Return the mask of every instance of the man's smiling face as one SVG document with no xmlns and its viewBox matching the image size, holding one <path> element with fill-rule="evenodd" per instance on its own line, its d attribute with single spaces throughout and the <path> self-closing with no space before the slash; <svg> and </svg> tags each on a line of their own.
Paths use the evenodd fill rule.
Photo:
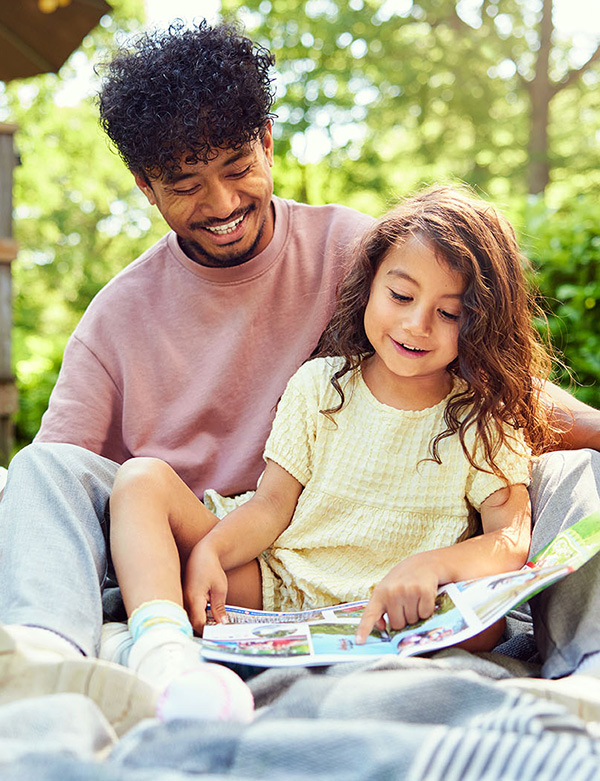
<svg viewBox="0 0 600 781">
<path fill-rule="evenodd" d="M 271 203 L 273 188 L 271 169 L 273 161 L 273 142 L 271 129 L 269 125 L 260 138 L 237 150 L 225 149 L 215 150 L 215 157 L 206 163 L 200 162 L 193 164 L 182 163 L 179 170 L 171 175 L 148 181 L 140 175 L 135 175 L 136 182 L 152 205 L 156 205 L 169 226 L 177 235 L 181 247 L 190 258 L 201 265 L 216 267 L 227 267 L 241 265 L 265 249 L 273 237 L 274 219 Z"/>
</svg>

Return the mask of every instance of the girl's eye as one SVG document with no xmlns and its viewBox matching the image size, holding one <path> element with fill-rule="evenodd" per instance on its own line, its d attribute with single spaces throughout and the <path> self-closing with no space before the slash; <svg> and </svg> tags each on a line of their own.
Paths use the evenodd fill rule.
<svg viewBox="0 0 600 781">
<path fill-rule="evenodd" d="M 404 302 L 408 302 L 412 300 L 413 299 L 409 296 L 404 296 L 406 295 L 399 294 L 394 291 L 390 289 L 390 294 L 392 299 L 396 301 Z"/>
<path fill-rule="evenodd" d="M 460 316 L 459 314 L 455 314 L 447 312 L 443 310 L 439 310 L 442 317 L 453 322 L 457 322 L 459 320 Z"/>
</svg>

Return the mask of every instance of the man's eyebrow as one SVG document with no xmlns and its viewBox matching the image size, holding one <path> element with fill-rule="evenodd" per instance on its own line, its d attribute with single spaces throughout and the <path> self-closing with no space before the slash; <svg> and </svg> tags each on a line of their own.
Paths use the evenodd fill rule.
<svg viewBox="0 0 600 781">
<path fill-rule="evenodd" d="M 167 176 L 166 175 L 164 180 L 166 184 L 174 184 L 193 177 L 196 173 L 189 172 L 185 172 L 181 171 L 172 173 Z"/>
<path fill-rule="evenodd" d="M 223 165 L 229 165 L 236 162 L 241 159 L 248 156 L 252 153 L 252 148 L 248 146 L 240 149 L 232 153 L 230 157 L 223 161 Z"/>
<path fill-rule="evenodd" d="M 416 287 L 421 288 L 421 286 L 417 280 L 409 274 L 402 270 L 397 268 L 393 268 L 385 272 L 389 275 L 400 278 L 400 279 L 404 279 L 414 284 Z M 462 294 L 446 293 L 441 297 L 449 298 L 462 299 Z"/>
<path fill-rule="evenodd" d="M 198 171 L 176 171 L 164 178 L 167 184 L 174 184 L 192 178 L 198 174 Z M 222 162 L 222 167 L 228 166 L 249 155 L 251 152 L 251 148 L 243 148 L 231 153 L 230 157 L 225 158 Z"/>
</svg>

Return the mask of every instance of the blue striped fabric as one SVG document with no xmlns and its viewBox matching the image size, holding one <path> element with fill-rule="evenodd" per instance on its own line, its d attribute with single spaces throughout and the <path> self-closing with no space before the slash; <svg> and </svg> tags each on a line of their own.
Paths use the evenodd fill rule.
<svg viewBox="0 0 600 781">
<path fill-rule="evenodd" d="M 428 741 L 422 746 L 407 777 L 407 781 L 555 781 L 598 781 L 600 777 L 600 742 L 591 735 L 585 723 L 566 713 L 562 706 L 536 698 L 529 694 L 509 695 L 501 706 L 468 720 L 463 727 L 437 727 L 431 730 Z"/>
</svg>

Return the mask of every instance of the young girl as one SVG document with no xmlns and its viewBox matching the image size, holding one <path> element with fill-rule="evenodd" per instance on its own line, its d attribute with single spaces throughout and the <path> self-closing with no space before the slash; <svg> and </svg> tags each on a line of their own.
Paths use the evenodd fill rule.
<svg viewBox="0 0 600 781">
<path fill-rule="evenodd" d="M 370 598 L 356 636 L 360 644 L 386 612 L 395 630 L 432 615 L 437 588 L 445 583 L 518 569 L 526 562 L 530 542 L 529 455 L 544 450 L 552 435 L 538 395 L 550 363 L 531 324 L 533 309 L 512 227 L 489 205 L 453 188 L 437 187 L 406 201 L 373 225 L 364 237 L 356 261 L 341 288 L 337 309 L 323 339 L 321 356 L 304 364 L 290 381 L 280 402 L 264 454 L 266 467 L 254 495 L 219 522 L 164 462 L 134 458 L 119 470 L 111 501 L 111 544 L 114 563 L 135 639 L 129 663 L 136 668 L 164 664 L 166 640 L 191 647 L 183 667 L 199 654 L 191 640 L 192 628 L 201 633 L 209 601 L 216 620 L 225 620 L 224 602 L 252 608 L 292 610 Z M 151 627 L 138 639 L 137 627 Z M 483 532 L 476 535 L 478 512 Z"/>
</svg>

